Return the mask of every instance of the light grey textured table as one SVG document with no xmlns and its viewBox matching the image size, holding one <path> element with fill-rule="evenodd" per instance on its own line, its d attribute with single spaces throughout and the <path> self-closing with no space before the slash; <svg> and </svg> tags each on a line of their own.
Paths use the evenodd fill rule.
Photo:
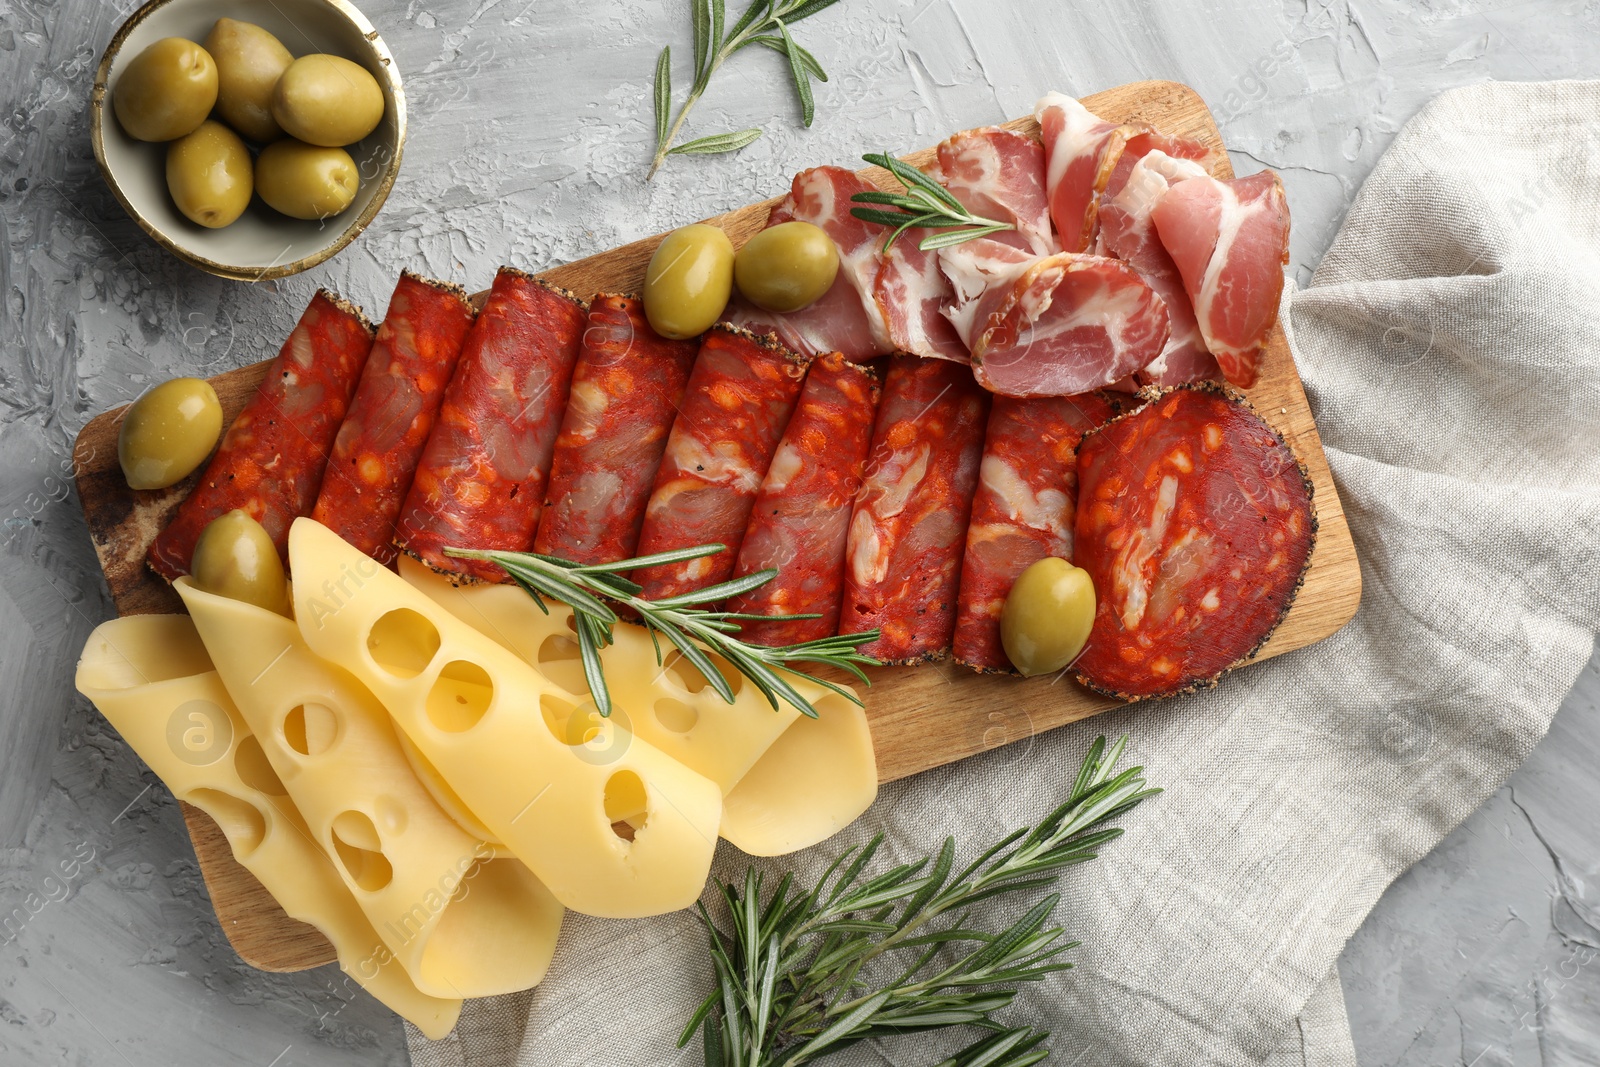
<svg viewBox="0 0 1600 1067">
<path fill-rule="evenodd" d="M 1438 90 L 1491 77 L 1520 80 L 1600 76 L 1600 13 L 1594 3 L 1445 0 L 1123 0 L 1079 4 L 966 0 L 849 0 L 796 30 L 834 76 L 819 92 L 816 128 L 802 131 L 777 55 L 745 53 L 726 68 L 692 122 L 692 135 L 758 124 L 769 134 L 736 158 L 676 159 L 647 186 L 648 75 L 662 41 L 689 55 L 686 1 L 368 0 L 366 11 L 394 49 L 407 83 L 412 129 L 403 172 L 385 210 L 359 242 L 328 264 L 291 280 L 252 286 L 212 279 L 171 260 L 124 217 L 94 170 L 85 107 L 99 53 L 133 5 L 127 0 L 0 0 L 0 549 L 0 1063 L 337 1065 L 405 1062 L 400 1025 L 373 1001 L 348 996 L 334 968 L 288 976 L 259 974 L 236 960 L 213 917 L 173 800 L 70 686 L 72 667 L 88 631 L 112 612 L 70 483 L 70 442 L 88 418 L 168 376 L 213 373 L 272 355 L 315 286 L 331 285 L 378 313 L 404 266 L 482 288 L 497 265 L 549 266 L 779 191 L 797 168 L 853 161 L 865 150 L 920 148 L 951 131 L 1023 114 L 1046 88 L 1081 94 L 1144 77 L 1186 80 L 1211 102 L 1241 172 L 1272 166 L 1284 176 L 1294 214 L 1294 272 L 1307 280 L 1361 180 L 1402 122 Z M 1358 1052 L 1364 1065 L 1594 1064 L 1600 1054 L 1600 717 L 1600 664 L 1592 664 L 1542 746 L 1502 792 L 1390 890 L 1340 963 Z"/>
</svg>

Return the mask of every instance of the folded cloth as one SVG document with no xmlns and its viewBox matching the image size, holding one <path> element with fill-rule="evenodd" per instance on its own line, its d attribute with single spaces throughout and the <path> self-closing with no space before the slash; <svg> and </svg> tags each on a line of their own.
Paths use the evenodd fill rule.
<svg viewBox="0 0 1600 1067">
<path fill-rule="evenodd" d="M 1096 733 L 1131 733 L 1129 752 L 1167 792 L 1124 819 L 1129 831 L 1093 864 L 1065 872 L 1058 919 L 1077 940 L 1076 969 L 1026 989 L 1006 1017 L 1050 1029 L 1054 1063 L 1110 1065 L 1258 1064 L 1347 1067 L 1355 1062 L 1333 962 L 1387 885 L 1500 786 L 1541 736 L 1590 655 L 1600 618 L 1600 181 L 1593 135 L 1600 83 L 1486 84 L 1445 93 L 1412 119 L 1374 170 L 1310 287 L 1289 297 L 1287 324 L 1360 554 L 1365 592 L 1356 619 L 1324 643 L 1233 674 L 1211 693 L 1122 710 L 885 788 L 873 810 L 845 835 L 790 861 L 812 875 L 843 847 L 881 829 L 889 861 L 924 855 L 948 832 L 972 849 L 1040 816 L 1063 795 L 1083 749 Z M 570 918 L 554 967 L 537 992 L 471 1003 L 451 1039 L 430 1044 L 411 1031 L 412 1061 L 422 1067 L 699 1062 L 698 1049 L 674 1050 L 678 1030 L 709 986 L 703 936 L 694 919 L 682 913 L 639 923 Z M 935 1062 L 951 1045 L 915 1036 L 855 1048 L 827 1061 L 840 1065 Z M 749 861 L 724 845 L 716 874 L 736 878 Z"/>
</svg>

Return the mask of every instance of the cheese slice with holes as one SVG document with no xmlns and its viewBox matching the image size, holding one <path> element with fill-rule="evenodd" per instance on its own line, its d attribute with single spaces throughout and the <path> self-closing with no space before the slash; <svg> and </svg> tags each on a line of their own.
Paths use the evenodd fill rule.
<svg viewBox="0 0 1600 1067">
<path fill-rule="evenodd" d="M 253 605 L 201 591 L 187 577 L 175 582 L 222 681 L 294 803 L 380 937 L 424 992 L 437 996 L 482 997 L 529 989 L 543 978 L 554 952 L 564 910 L 519 859 L 504 857 L 462 829 L 437 803 L 412 771 L 387 711 L 353 676 L 310 652 L 293 621 Z"/>
<path fill-rule="evenodd" d="M 436 997 L 421 992 L 372 927 L 325 853 L 315 844 L 307 826 L 215 672 L 191 620 L 185 616 L 140 615 L 109 621 L 92 632 L 77 668 L 75 684 L 178 798 L 199 808 L 214 819 L 229 842 L 236 860 L 258 879 L 289 916 L 314 926 L 333 944 L 341 968 L 372 995 L 435 1040 L 451 1031 L 462 1007 L 460 997 Z"/>
<path fill-rule="evenodd" d="M 295 615 L 302 636 L 314 653 L 347 669 L 379 699 L 416 748 L 493 837 L 524 862 L 564 907 L 604 917 L 641 917 L 685 908 L 696 901 L 708 874 L 721 813 L 721 791 L 715 783 L 668 756 L 615 719 L 602 719 L 587 698 L 582 700 L 312 520 L 301 518 L 290 528 L 290 555 Z"/>
<path fill-rule="evenodd" d="M 626 718 L 635 734 L 719 784 L 725 795 L 719 834 L 749 854 L 766 856 L 787 853 L 818 844 L 854 821 L 876 798 L 877 776 L 871 736 L 862 707 L 824 687 L 791 674 L 790 680 L 819 712 L 814 721 L 784 701 L 776 713 L 756 688 L 714 654 L 736 696 L 730 705 L 678 651 L 668 648 L 659 667 L 650 637 L 642 627 L 621 623 L 613 629 L 614 643 L 600 652 L 617 718 Z M 457 584 L 403 556 L 399 574 L 454 614 L 547 675 L 578 700 L 589 694 L 565 605 L 550 602 L 548 615 L 518 586 Z"/>
</svg>

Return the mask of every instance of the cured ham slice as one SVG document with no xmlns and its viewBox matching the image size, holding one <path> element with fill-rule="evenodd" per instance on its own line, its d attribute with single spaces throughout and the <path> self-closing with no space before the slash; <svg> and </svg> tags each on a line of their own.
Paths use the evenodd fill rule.
<svg viewBox="0 0 1600 1067">
<path fill-rule="evenodd" d="M 1040 125 L 1046 157 L 1046 184 L 1051 214 L 1063 251 L 1084 252 L 1091 248 L 1095 232 L 1100 194 L 1105 191 L 1128 138 L 1138 132 L 1137 128 L 1118 125 L 1095 116 L 1075 99 L 1060 93 L 1049 93 L 1037 103 L 1034 114 Z"/>
<path fill-rule="evenodd" d="M 772 647 L 829 637 L 837 632 L 850 508 L 862 481 L 880 395 L 876 374 L 831 354 L 812 361 L 799 401 L 761 485 L 739 552 L 734 578 L 775 567 L 779 573 L 769 582 L 729 601 L 728 610 L 748 614 L 819 615 L 813 619 L 742 622 L 741 639 Z"/>
<path fill-rule="evenodd" d="M 1123 380 L 1159 356 L 1170 332 L 1165 304 L 1132 267 L 1111 258 L 1065 253 L 1037 258 L 1010 246 L 982 238 L 941 250 L 941 262 L 956 291 L 957 302 L 949 317 L 971 352 L 974 377 L 991 392 L 1013 396 L 1066 396 L 1085 392 Z"/>
<path fill-rule="evenodd" d="M 1112 417 L 1113 408 L 1102 395 L 1091 393 L 1076 397 L 994 398 L 988 422 L 979 477 L 966 539 L 953 648 L 955 661 L 982 671 L 1009 671 L 1012 666 L 1001 643 L 1000 616 L 1006 598 L 1016 578 L 1034 562 L 1049 556 L 1071 559 L 1077 482 L 1076 449 L 1085 432 Z"/>
<path fill-rule="evenodd" d="M 636 550 L 641 556 L 717 542 L 727 550 L 711 556 L 635 570 L 631 578 L 643 587 L 643 596 L 654 600 L 672 597 L 727 580 L 732 574 L 755 499 L 802 388 L 807 364 L 775 341 L 721 324 L 705 334 L 655 478 Z"/>
<path fill-rule="evenodd" d="M 1034 139 L 996 126 L 962 132 L 942 142 L 936 150 L 939 167 L 936 177 L 968 211 L 980 217 L 1011 224 L 1016 228 L 994 234 L 991 239 L 1026 250 L 1039 257 L 1062 250 L 1051 228 L 1050 207 L 1045 184 L 1045 155 L 1043 146 Z"/>
<path fill-rule="evenodd" d="M 1311 485 L 1293 452 L 1238 394 L 1217 383 L 1201 383 L 1177 387 L 1085 436 L 1078 448 L 1078 499 L 1072 560 L 1091 575 L 1097 595 L 1096 614 L 1088 641 L 1075 666 L 1079 679 L 1094 690 L 1127 699 L 1170 696 L 1213 685 L 1221 674 L 1253 657 L 1289 610 L 1310 560 L 1317 527 Z"/>
<path fill-rule="evenodd" d="M 769 214 L 767 227 L 795 220 L 810 222 L 827 232 L 839 249 L 840 268 L 833 286 L 815 303 L 794 313 L 768 312 L 739 297 L 728 307 L 727 321 L 759 333 L 774 333 L 782 344 L 802 355 L 814 356 L 836 351 L 853 360 L 869 359 L 892 351 L 888 325 L 874 295 L 882 257 L 880 248 L 884 235 L 882 228 L 851 216 L 851 196 L 876 188 L 855 173 L 840 167 L 826 166 L 803 171 L 794 178 L 790 192 Z"/>
<path fill-rule="evenodd" d="M 896 355 L 889 362 L 863 484 L 856 499 L 847 537 L 845 585 L 839 632 L 860 632 L 880 627 L 881 638 L 862 647 L 862 652 L 890 663 L 907 664 L 940 658 L 948 651 L 953 634 L 960 567 L 972 497 L 975 491 L 989 399 L 965 369 L 948 361 Z"/>
<path fill-rule="evenodd" d="M 968 349 L 943 311 L 954 299 L 954 292 L 940 265 L 938 250 L 923 251 L 916 243 L 925 230 L 907 231 L 885 254 L 875 285 L 875 296 L 887 323 L 890 340 L 895 350 L 920 356 L 969 363 Z"/>
<path fill-rule="evenodd" d="M 1141 159 L 1154 152 L 1159 152 L 1172 159 L 1191 162 L 1199 165 L 1202 173 L 1210 173 L 1211 150 L 1206 144 L 1192 138 L 1169 134 L 1141 124 L 1130 124 L 1119 153 L 1110 170 L 1102 197 L 1102 211 L 1105 198 L 1114 196 L 1124 188 L 1133 169 Z"/>
<path fill-rule="evenodd" d="M 1157 234 L 1181 275 L 1207 348 L 1215 357 L 1228 381 L 1245 389 L 1256 382 L 1260 350 L 1276 320 L 1288 260 L 1289 216 L 1284 190 L 1275 172 L 1267 171 L 1229 182 L 1203 176 L 1180 181 L 1157 202 L 1151 216 Z"/>
<path fill-rule="evenodd" d="M 1138 380 L 1145 385 L 1172 385 L 1195 380 L 1220 377 L 1221 370 L 1207 348 L 1182 277 L 1156 232 L 1150 215 L 1175 182 L 1208 176 L 1204 168 L 1194 161 L 1172 157 L 1158 150 L 1149 152 L 1130 167 L 1119 189 L 1101 199 L 1099 243 L 1102 250 L 1130 264 L 1165 302 L 1170 322 L 1170 335 L 1159 356 L 1139 371 Z"/>
</svg>

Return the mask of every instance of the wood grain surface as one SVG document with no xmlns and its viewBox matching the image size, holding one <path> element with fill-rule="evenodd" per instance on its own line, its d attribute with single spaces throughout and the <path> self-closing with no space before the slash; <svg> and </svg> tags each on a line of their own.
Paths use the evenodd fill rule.
<svg viewBox="0 0 1600 1067">
<path fill-rule="evenodd" d="M 1097 714 L 1120 703 L 1088 692 L 1067 679 L 980 676 L 948 662 L 927 666 L 870 670 L 874 685 L 865 695 L 882 782 L 898 779 Z M 1355 614 L 1362 591 L 1354 547 L 1302 386 L 1281 329 L 1275 328 L 1264 353 L 1259 381 L 1247 393 L 1259 412 L 1282 434 L 1309 469 L 1320 528 L 1309 572 L 1292 610 L 1255 659 L 1261 660 L 1310 645 L 1336 632 Z M 145 550 L 199 476 L 163 491 L 133 492 L 123 480 L 115 453 L 123 407 L 95 417 L 80 433 L 74 449 L 75 477 L 84 512 L 112 596 L 121 614 L 182 611 L 177 594 L 143 565 Z M 243 960 L 266 971 L 293 971 L 332 962 L 333 949 L 315 929 L 286 916 L 257 881 L 233 860 L 228 844 L 209 816 L 185 804 L 184 814 L 219 922 Z M 1176 82 L 1148 81 L 1125 85 L 1084 98 L 1087 107 L 1111 121 L 1141 120 L 1206 142 L 1213 149 L 1212 170 L 1219 178 L 1233 175 L 1214 120 L 1197 92 Z M 540 275 L 586 298 L 598 292 L 639 292 L 646 266 L 662 234 L 548 271 Z M 230 423 L 266 372 L 264 361 L 211 378 Z M 725 229 L 736 247 L 761 228 L 776 197 L 706 220 Z M 1037 136 L 1038 125 L 1030 117 L 1006 123 L 1006 127 Z M 862 173 L 886 188 L 899 188 L 884 171 L 872 167 Z M 923 167 L 934 158 L 932 148 L 905 157 Z"/>
</svg>

